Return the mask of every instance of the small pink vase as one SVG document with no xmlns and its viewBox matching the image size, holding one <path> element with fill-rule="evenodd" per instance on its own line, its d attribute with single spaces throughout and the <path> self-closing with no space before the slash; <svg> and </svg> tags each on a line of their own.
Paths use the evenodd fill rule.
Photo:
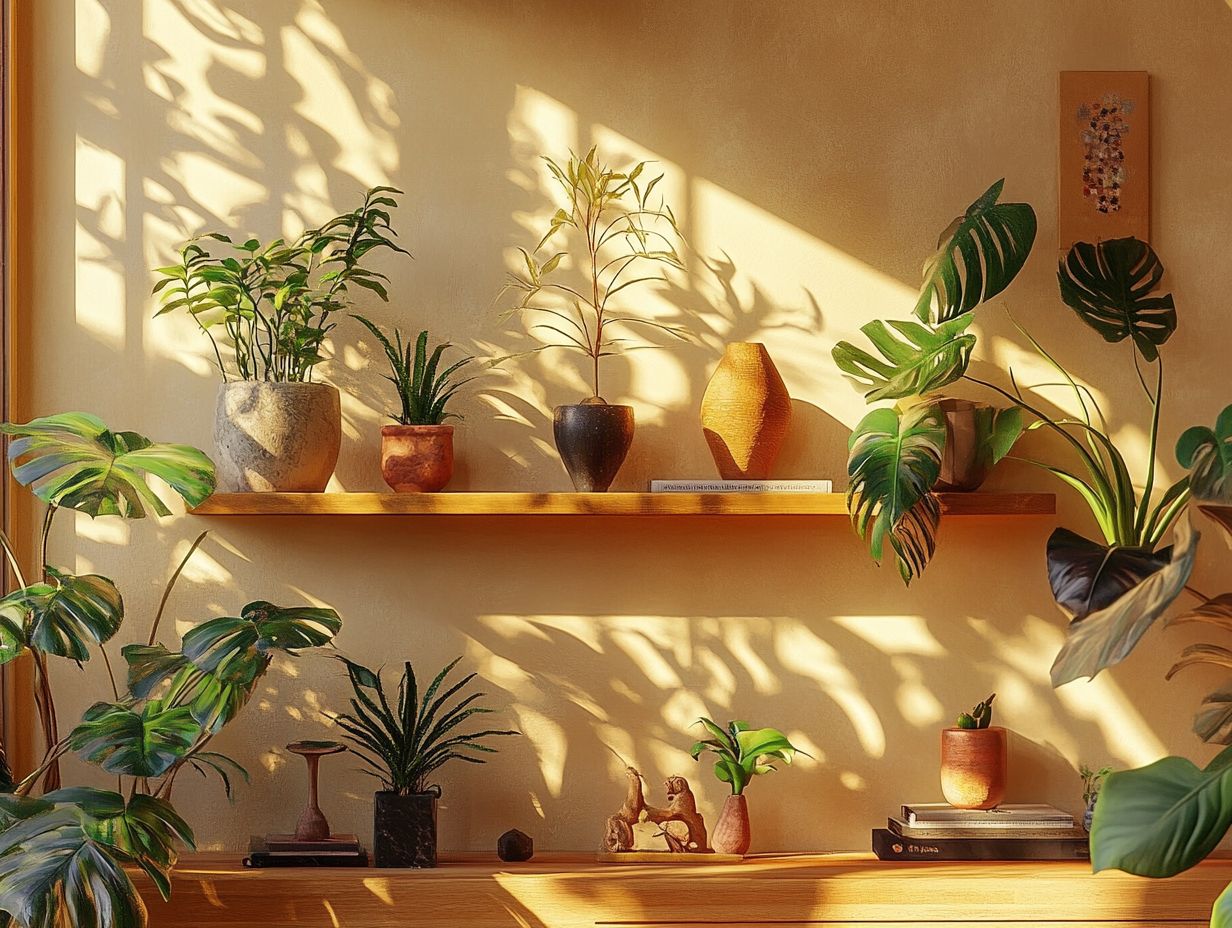
<svg viewBox="0 0 1232 928">
<path fill-rule="evenodd" d="M 751 833 L 746 798 L 742 795 L 729 795 L 725 801 L 712 836 L 713 849 L 718 853 L 724 854 L 743 855 L 747 853 L 751 842 Z"/>
</svg>

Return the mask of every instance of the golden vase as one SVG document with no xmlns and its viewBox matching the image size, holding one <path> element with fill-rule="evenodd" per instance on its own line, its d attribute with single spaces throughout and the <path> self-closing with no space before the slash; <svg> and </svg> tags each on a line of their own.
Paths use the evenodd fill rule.
<svg viewBox="0 0 1232 928">
<path fill-rule="evenodd" d="M 768 478 L 787 434 L 791 416 L 791 400 L 784 383 L 764 345 L 760 343 L 736 342 L 727 345 L 722 359 L 708 383 L 701 405 L 701 423 L 703 431 L 722 480 L 762 480 Z"/>
</svg>

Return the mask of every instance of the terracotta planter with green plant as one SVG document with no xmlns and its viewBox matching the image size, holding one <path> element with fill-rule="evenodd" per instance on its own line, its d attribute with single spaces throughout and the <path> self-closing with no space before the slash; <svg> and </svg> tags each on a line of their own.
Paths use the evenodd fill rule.
<svg viewBox="0 0 1232 928">
<path fill-rule="evenodd" d="M 726 730 L 710 719 L 703 717 L 696 722 L 704 727 L 711 736 L 692 745 L 691 755 L 697 761 L 703 753 L 712 753 L 716 757 L 714 772 L 717 778 L 730 786 L 731 794 L 727 797 L 711 836 L 711 845 L 717 853 L 740 855 L 747 853 L 751 843 L 751 825 L 744 791 L 753 778 L 777 770 L 772 761 L 778 760 L 790 765 L 796 753 L 805 753 L 794 747 L 782 731 L 772 728 L 752 729 L 744 721 L 730 721 Z"/>
<path fill-rule="evenodd" d="M 437 864 L 437 803 L 442 789 L 431 780 L 438 770 L 454 761 L 475 764 L 486 763 L 484 756 L 497 750 L 485 742 L 491 738 L 519 734 L 515 731 L 499 729 L 457 730 L 464 722 L 495 710 L 475 704 L 485 693 L 462 693 L 477 677 L 473 672 L 441 691 L 449 674 L 462 659 L 458 657 L 441 670 L 420 696 L 416 676 L 410 660 L 405 663 L 395 700 L 386 694 L 381 674 L 342 656 L 352 689 L 351 712 L 330 716 L 351 743 L 351 749 L 364 765 L 364 771 L 379 780 L 384 787 L 374 798 L 374 862 L 377 867 L 432 868 Z"/>
<path fill-rule="evenodd" d="M 447 408 L 460 388 L 474 378 L 456 379 L 456 375 L 475 359 L 468 355 L 439 370 L 444 353 L 452 345 L 442 342 L 429 351 L 429 332 L 422 330 L 414 343 L 404 342 L 400 331 L 395 328 L 393 342 L 370 319 L 356 314 L 356 319 L 370 331 L 382 346 L 392 372 L 384 376 L 398 390 L 400 413 L 390 416 L 396 424 L 382 427 L 381 465 L 384 481 L 397 492 L 434 492 L 443 489 L 452 477 L 454 465 L 453 425 L 444 424 L 446 419 L 461 417 Z"/>
<path fill-rule="evenodd" d="M 967 712 L 959 715 L 955 726 L 941 730 L 940 776 L 943 796 L 950 805 L 960 809 L 992 809 L 1004 800 L 1008 777 L 1008 747 L 1006 730 L 991 725 L 994 693 Z"/>
<path fill-rule="evenodd" d="M 357 292 L 368 291 L 387 301 L 387 276 L 366 266 L 371 256 L 383 249 L 406 253 L 395 241 L 389 215 L 401 190 L 379 186 L 367 191 L 362 204 L 289 242 L 279 238 L 264 244 L 255 237 L 239 243 L 221 232 L 195 236 L 179 250 L 179 262 L 155 271 L 162 278 L 153 289 L 163 303 L 157 314 L 187 312 L 209 338 L 222 380 L 214 416 L 219 489 L 231 491 L 321 492 L 334 471 L 341 443 L 341 407 L 337 389 L 313 381 L 313 371 L 324 360 L 323 343 L 335 327 L 334 314 L 347 309 Z"/>
<path fill-rule="evenodd" d="M 601 392 L 601 361 L 641 347 L 653 347 L 636 336 L 644 328 L 684 339 L 684 329 L 640 315 L 627 305 L 632 288 L 663 280 L 660 268 L 684 269 L 677 247 L 681 239 L 673 211 L 665 201 L 651 199 L 663 176 L 644 177 L 648 162 L 640 162 L 622 173 L 603 163 L 593 147 L 583 159 L 573 156 L 562 165 L 547 157 L 544 162 L 565 193 L 566 206 L 554 212 L 547 231 L 532 253 L 520 248 L 525 272 L 511 273 L 505 289 L 521 294 L 512 314 L 534 313 L 545 320 L 531 327 L 551 339 L 537 349 L 564 348 L 581 352 L 588 357 L 592 394 L 577 404 L 557 406 L 554 412 L 554 438 L 565 467 L 577 491 L 606 492 L 621 467 L 634 436 L 633 407 L 607 403 Z M 542 261 L 536 255 L 560 233 L 568 238 L 565 248 Z"/>
<path fill-rule="evenodd" d="M 141 869 L 165 899 L 181 846 L 194 847 L 193 831 L 171 802 L 178 775 L 186 768 L 218 774 L 229 797 L 233 778 L 249 776 L 236 762 L 209 748 L 216 735 L 243 710 L 277 653 L 294 654 L 329 643 L 342 624 L 333 609 L 279 606 L 261 600 L 246 604 L 237 616 L 211 618 L 185 631 L 176 649 L 163 644 L 169 632 L 160 622 L 177 578 L 206 535 L 198 535 L 170 579 L 146 635 L 119 650 L 128 673 L 119 675 L 107 649 L 126 620 L 124 600 L 111 579 L 73 573 L 49 562 L 48 540 L 55 517 L 63 509 L 90 516 L 134 519 L 171 513 L 145 482 L 155 475 L 190 506 L 204 501 L 214 488 L 214 467 L 207 456 L 190 446 L 155 443 L 134 432 L 113 431 L 91 414 L 65 413 L 1 427 L 10 438 L 9 456 L 13 477 L 47 505 L 38 559 L 22 560 L 2 531 L 0 542 L 19 587 L 0 599 L 0 665 L 27 655 L 34 668 L 35 701 L 45 749 L 38 767 L 17 781 L 0 762 L 0 908 L 18 928 L 77 926 L 96 928 L 145 928 L 149 914 L 131 876 Z M 68 735 L 60 734 L 50 671 L 54 661 L 83 662 L 102 659 L 110 686 L 106 697 L 90 706 Z M 114 778 L 115 788 L 61 786 L 59 760 L 71 753 Z M 39 564 L 37 577 L 26 577 L 23 563 Z"/>
</svg>

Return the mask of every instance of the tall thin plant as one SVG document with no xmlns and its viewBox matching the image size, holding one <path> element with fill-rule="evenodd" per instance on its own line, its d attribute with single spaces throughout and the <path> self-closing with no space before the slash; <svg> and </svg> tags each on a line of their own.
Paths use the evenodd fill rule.
<svg viewBox="0 0 1232 928">
<path fill-rule="evenodd" d="M 631 288 L 663 280 L 662 267 L 680 270 L 685 266 L 678 250 L 682 238 L 674 213 L 665 200 L 652 198 L 664 175 L 645 176 L 649 162 L 639 162 L 627 171 L 618 171 L 603 163 L 594 147 L 582 159 L 573 154 L 563 165 L 548 157 L 543 160 L 566 196 L 566 207 L 555 210 L 545 234 L 532 252 L 519 247 L 525 272 L 511 272 L 505 288 L 521 295 L 511 314 L 533 311 L 550 319 L 532 326 L 555 339 L 541 348 L 557 347 L 579 351 L 589 358 L 593 398 L 601 398 L 601 360 L 624 351 L 657 346 L 613 331 L 657 330 L 682 340 L 688 336 L 683 328 L 638 315 L 633 309 L 620 309 L 612 298 Z M 562 231 L 572 236 L 572 248 L 539 260 L 538 253 Z M 580 278 L 571 283 L 562 282 L 559 272 L 566 257 L 571 257 Z"/>
</svg>

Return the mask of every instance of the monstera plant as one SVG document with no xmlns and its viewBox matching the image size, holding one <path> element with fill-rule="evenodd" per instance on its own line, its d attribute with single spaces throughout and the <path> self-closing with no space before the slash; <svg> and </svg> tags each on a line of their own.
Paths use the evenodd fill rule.
<svg viewBox="0 0 1232 928">
<path fill-rule="evenodd" d="M 857 425 L 849 441 L 848 504 L 857 533 L 868 541 L 873 558 L 880 563 L 887 541 L 892 549 L 901 575 L 907 584 L 924 569 L 934 552 L 941 508 L 932 488 L 939 478 L 946 437 L 944 418 L 938 406 L 923 397 L 965 377 L 977 336 L 968 331 L 976 307 L 1005 290 L 1023 267 L 1036 235 L 1035 213 L 1027 203 L 998 203 L 1005 180 L 998 180 L 941 234 L 937 251 L 925 262 L 923 281 L 914 312 L 918 321 L 872 321 L 861 328 L 876 354 L 843 340 L 832 349 L 835 363 L 863 391 L 867 402 L 900 401 L 901 407 L 874 409 Z M 989 455 L 993 464 L 1007 454 L 1021 431 L 1021 418 L 1016 407 L 999 412 L 988 431 Z"/>
<path fill-rule="evenodd" d="M 68 413 L 0 427 L 10 437 L 9 456 L 14 478 L 47 504 L 38 556 L 39 577 L 27 578 L 11 540 L 0 531 L 0 542 L 19 588 L 0 599 L 0 665 L 27 655 L 35 669 L 35 701 L 46 745 L 42 762 L 24 777 L 0 776 L 0 922 L 27 928 L 140 928 L 147 923 L 147 910 L 125 867 L 140 867 L 166 899 L 180 846 L 193 847 L 193 831 L 172 806 L 172 790 L 182 769 L 217 772 L 230 795 L 232 774 L 247 775 L 234 761 L 208 748 L 213 738 L 245 705 L 276 652 L 293 653 L 328 643 L 341 625 L 335 611 L 317 608 L 281 608 L 260 600 L 246 605 L 239 616 L 208 619 L 187 632 L 175 650 L 160 643 L 160 620 L 177 577 L 205 536 L 199 536 L 172 576 L 142 641 L 121 648 L 128 675 L 118 678 L 107 650 L 126 618 L 123 597 L 109 578 L 74 574 L 48 563 L 48 536 L 60 509 L 132 519 L 170 511 L 145 480 L 155 475 L 191 506 L 204 500 L 214 489 L 214 467 L 205 454 L 189 446 L 155 443 L 133 432 L 114 432 L 92 414 Z M 64 736 L 59 731 L 49 671 L 52 660 L 80 663 L 101 657 L 110 681 L 110 694 L 86 710 L 80 723 Z M 70 753 L 116 777 L 116 789 L 60 786 L 59 760 Z"/>
</svg>

